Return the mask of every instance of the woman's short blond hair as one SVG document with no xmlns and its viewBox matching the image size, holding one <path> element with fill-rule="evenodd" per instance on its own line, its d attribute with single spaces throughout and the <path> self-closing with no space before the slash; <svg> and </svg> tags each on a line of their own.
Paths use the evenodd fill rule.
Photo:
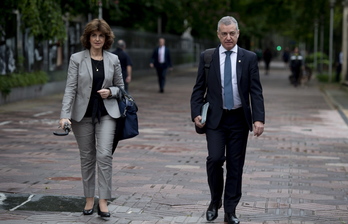
<svg viewBox="0 0 348 224">
<path fill-rule="evenodd" d="M 85 27 L 84 31 L 81 37 L 80 36 L 80 40 L 84 48 L 89 49 L 91 48 L 90 39 L 91 34 L 96 31 L 99 31 L 105 35 L 105 42 L 102 49 L 106 50 L 110 49 L 114 41 L 115 36 L 113 32 L 110 27 L 105 20 L 101 19 L 94 19 L 88 23 Z"/>
</svg>

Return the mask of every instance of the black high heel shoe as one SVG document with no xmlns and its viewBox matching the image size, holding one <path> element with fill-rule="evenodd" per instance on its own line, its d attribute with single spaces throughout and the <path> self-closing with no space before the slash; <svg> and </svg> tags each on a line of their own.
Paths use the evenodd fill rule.
<svg viewBox="0 0 348 224">
<path fill-rule="evenodd" d="M 110 212 L 102 212 L 100 209 L 100 207 L 98 203 L 97 209 L 98 211 L 98 215 L 103 218 L 109 218 L 110 216 Z"/>
<path fill-rule="evenodd" d="M 92 215 L 94 212 L 94 207 L 93 205 L 92 209 L 87 209 L 89 210 L 84 209 L 83 211 L 83 215 Z"/>
</svg>

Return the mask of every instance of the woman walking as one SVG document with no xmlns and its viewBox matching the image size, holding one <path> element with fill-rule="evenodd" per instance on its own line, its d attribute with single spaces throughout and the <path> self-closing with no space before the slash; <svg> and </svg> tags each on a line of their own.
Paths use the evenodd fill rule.
<svg viewBox="0 0 348 224">
<path fill-rule="evenodd" d="M 81 169 L 84 192 L 86 199 L 86 203 L 82 213 L 85 215 L 91 215 L 94 211 L 94 201 L 96 185 L 96 174 L 98 177 L 97 185 L 99 200 L 97 207 L 99 215 L 103 218 L 111 217 L 107 205 L 107 200 L 111 198 L 112 170 L 112 149 L 114 136 L 116 125 L 116 118 L 120 117 L 120 112 L 118 107 L 117 98 L 120 88 L 124 87 L 120 64 L 117 56 L 105 50 L 111 49 L 114 39 L 114 35 L 108 24 L 103 19 L 94 19 L 86 25 L 84 32 L 80 39 L 85 50 L 72 54 L 69 63 L 66 87 L 62 103 L 62 107 L 59 124 L 63 129 L 65 123 L 71 124 L 80 152 Z"/>
</svg>

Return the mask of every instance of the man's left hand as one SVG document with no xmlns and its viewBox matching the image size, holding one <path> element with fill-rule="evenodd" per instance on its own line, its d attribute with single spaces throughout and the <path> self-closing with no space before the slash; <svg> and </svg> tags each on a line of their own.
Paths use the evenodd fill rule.
<svg viewBox="0 0 348 224">
<path fill-rule="evenodd" d="M 253 133 L 254 131 L 254 136 L 258 137 L 263 133 L 264 129 L 264 124 L 262 122 L 258 121 L 254 122 L 254 128 Z"/>
</svg>

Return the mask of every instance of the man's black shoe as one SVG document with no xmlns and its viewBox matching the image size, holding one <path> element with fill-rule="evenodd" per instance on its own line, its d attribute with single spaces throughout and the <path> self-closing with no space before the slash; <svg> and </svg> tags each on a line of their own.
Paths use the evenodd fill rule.
<svg viewBox="0 0 348 224">
<path fill-rule="evenodd" d="M 219 210 L 222 206 L 222 201 L 220 200 L 221 201 L 217 204 L 214 204 L 211 202 L 206 212 L 206 217 L 207 221 L 211 221 L 215 220 L 218 216 L 218 208 Z"/>
<path fill-rule="evenodd" d="M 225 213 L 224 222 L 227 222 L 229 224 L 239 224 L 240 222 L 238 218 L 236 217 L 235 213 Z"/>
</svg>

